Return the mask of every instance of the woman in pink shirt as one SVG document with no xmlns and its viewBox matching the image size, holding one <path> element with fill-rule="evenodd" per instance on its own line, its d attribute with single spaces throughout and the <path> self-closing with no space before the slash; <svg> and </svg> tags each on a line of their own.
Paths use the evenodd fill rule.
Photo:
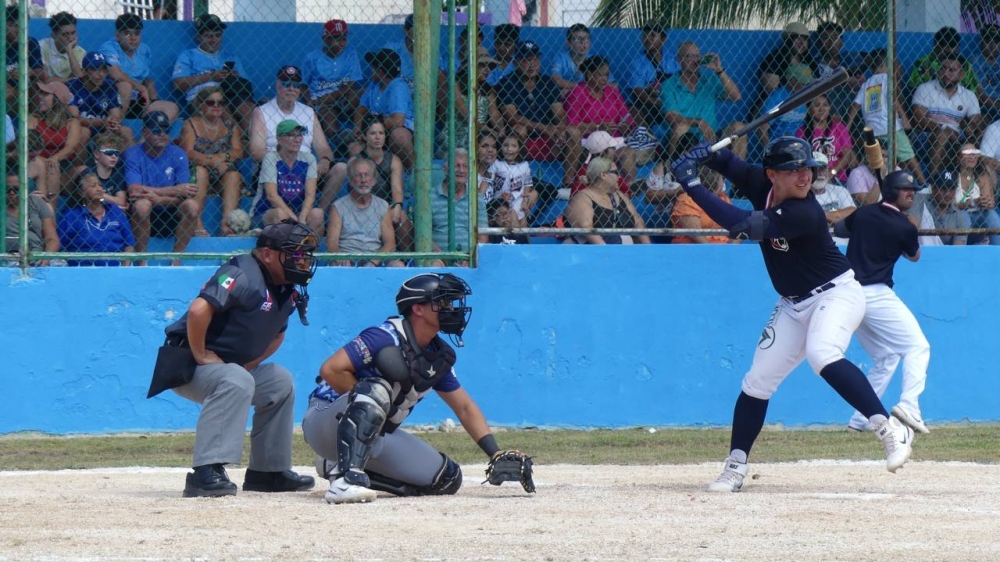
<svg viewBox="0 0 1000 562">
<path fill-rule="evenodd" d="M 812 143 L 814 151 L 820 152 L 826 155 L 829 161 L 831 176 L 843 183 L 847 181 L 848 174 L 857 164 L 856 156 L 854 152 L 852 140 L 848 129 L 839 117 L 832 116 L 830 112 L 830 104 L 826 96 L 820 95 L 813 99 L 808 106 L 806 118 L 803 126 L 798 129 L 795 135 Z"/>
<path fill-rule="evenodd" d="M 636 126 L 617 87 L 609 82 L 610 70 L 607 62 L 602 56 L 590 56 L 579 65 L 585 79 L 568 93 L 565 104 L 567 123 L 572 126 L 578 126 L 584 139 L 596 131 L 606 131 L 613 137 L 626 137 Z M 634 150 L 626 145 L 616 149 L 616 157 L 625 180 L 629 183 L 635 182 L 636 168 L 636 159 Z"/>
</svg>

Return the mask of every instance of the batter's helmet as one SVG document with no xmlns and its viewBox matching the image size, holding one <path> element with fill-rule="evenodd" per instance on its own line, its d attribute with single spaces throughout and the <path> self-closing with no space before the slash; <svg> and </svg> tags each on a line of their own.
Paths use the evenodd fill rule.
<svg viewBox="0 0 1000 562">
<path fill-rule="evenodd" d="M 397 293 L 396 300 L 399 315 L 408 316 L 414 303 L 435 303 L 434 308 L 439 314 L 440 331 L 460 338 L 471 316 L 472 307 L 466 306 L 466 297 L 473 293 L 465 281 L 451 273 L 425 273 L 413 277 L 404 282 Z"/>
<path fill-rule="evenodd" d="M 256 248 L 269 248 L 283 252 L 286 256 L 282 264 L 285 271 L 286 280 L 291 283 L 304 286 L 309 283 L 316 270 L 318 264 L 313 254 L 318 248 L 318 236 L 310 227 L 293 219 L 287 219 L 279 223 L 268 225 L 263 229 L 256 242 Z"/>
<path fill-rule="evenodd" d="M 778 170 L 795 170 L 803 168 L 817 168 L 822 166 L 812 158 L 813 150 L 811 144 L 801 138 L 788 136 L 783 136 L 771 141 L 765 148 L 763 159 L 763 167 Z"/>
<path fill-rule="evenodd" d="M 884 178 L 881 191 L 883 201 L 892 204 L 896 202 L 900 190 L 906 189 L 911 190 L 916 190 L 920 187 L 915 183 L 913 175 L 905 171 L 894 171 Z"/>
</svg>

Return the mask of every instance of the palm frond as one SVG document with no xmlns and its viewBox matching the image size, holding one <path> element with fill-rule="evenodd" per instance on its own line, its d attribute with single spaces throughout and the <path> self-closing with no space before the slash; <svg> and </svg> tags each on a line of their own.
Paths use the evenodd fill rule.
<svg viewBox="0 0 1000 562">
<path fill-rule="evenodd" d="M 766 28 L 778 29 L 788 21 L 838 20 L 848 29 L 883 29 L 885 25 L 886 0 L 759 0 L 753 3 L 742 0 L 602 0 L 591 21 L 592 25 L 600 27 L 639 27 L 651 21 L 673 28 L 706 29 L 746 28 L 749 22 L 758 22 Z M 965 0 L 993 4 L 997 4 L 999 0 Z"/>
</svg>

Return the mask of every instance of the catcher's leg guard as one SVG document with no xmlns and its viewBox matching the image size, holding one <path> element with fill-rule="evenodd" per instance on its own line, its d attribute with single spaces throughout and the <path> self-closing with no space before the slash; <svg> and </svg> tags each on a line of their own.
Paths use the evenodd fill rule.
<svg viewBox="0 0 1000 562">
<path fill-rule="evenodd" d="M 364 379 L 356 384 L 348 398 L 349 404 L 338 426 L 338 471 L 348 483 L 369 488 L 370 482 L 364 471 L 370 456 L 372 445 L 383 427 L 390 405 L 390 393 L 386 382 L 381 379 Z"/>
<path fill-rule="evenodd" d="M 431 484 L 427 486 L 416 486 L 393 479 L 371 471 L 366 471 L 370 481 L 370 489 L 387 492 L 399 496 L 448 495 L 453 495 L 460 489 L 463 480 L 460 466 L 446 455 L 441 453 L 444 461 L 440 470 Z"/>
</svg>

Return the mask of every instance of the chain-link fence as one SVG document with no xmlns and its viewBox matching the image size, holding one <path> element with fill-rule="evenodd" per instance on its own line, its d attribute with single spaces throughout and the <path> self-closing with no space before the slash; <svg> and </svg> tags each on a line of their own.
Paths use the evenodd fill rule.
<svg viewBox="0 0 1000 562">
<path fill-rule="evenodd" d="M 680 7 L 671 2 L 487 2 L 478 17 L 478 48 L 467 47 L 466 14 L 456 13 L 457 26 L 434 39 L 408 3 L 331 6 L 317 2 L 266 1 L 52 0 L 7 10 L 7 117 L 7 165 L 27 182 L 8 177 L 7 202 L 5 251 L 26 246 L 33 254 L 18 253 L 20 263 L 65 258 L 68 252 L 97 252 L 97 263 L 117 262 L 109 252 L 132 251 L 167 260 L 223 255 L 252 247 L 254 230 L 289 216 L 307 223 L 323 235 L 327 263 L 347 265 L 407 265 L 417 256 L 469 261 L 477 242 L 670 242 L 675 229 L 693 229 L 672 242 L 725 242 L 703 230 L 718 228 L 671 180 L 669 162 L 696 142 L 723 138 L 811 81 L 844 66 L 852 76 L 846 84 L 736 141 L 731 150 L 755 163 L 768 140 L 785 134 L 806 137 L 829 163 L 815 188 L 832 221 L 876 198 L 874 177 L 864 161 L 861 130 L 868 125 L 888 147 L 887 155 L 927 185 L 912 212 L 923 228 L 1000 228 L 994 206 L 1000 127 L 993 127 L 1000 98 L 1000 39 L 995 8 L 970 2 L 907 3 L 895 9 L 885 2 L 804 4 L 700 2 Z M 702 181 L 737 204 L 746 205 L 721 178 L 708 172 Z M 977 242 L 976 237 L 946 236 L 924 242 Z M 888 100 L 895 99 L 897 122 L 889 127 Z M 23 25 L 29 38 L 19 51 L 18 31 Z"/>
</svg>

